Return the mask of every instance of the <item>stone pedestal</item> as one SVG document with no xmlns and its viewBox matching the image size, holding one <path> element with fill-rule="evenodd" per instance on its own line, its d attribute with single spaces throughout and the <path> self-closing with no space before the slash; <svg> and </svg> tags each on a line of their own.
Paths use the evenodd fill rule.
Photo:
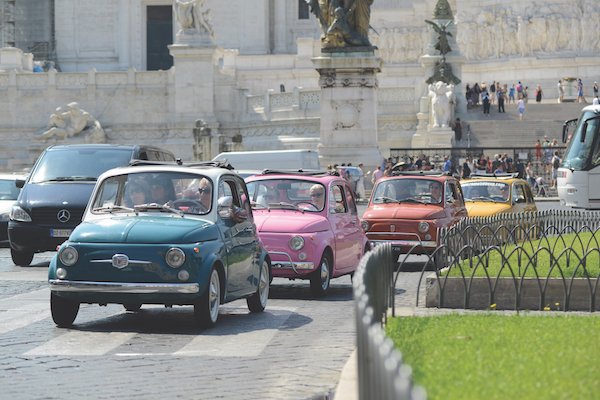
<svg viewBox="0 0 600 400">
<path fill-rule="evenodd" d="M 178 122 L 189 122 L 194 123 L 197 119 L 201 119 L 210 124 L 217 122 L 214 111 L 215 107 L 214 96 L 214 77 L 219 59 L 223 53 L 222 49 L 213 44 L 196 44 L 178 43 L 169 46 L 170 53 L 173 57 L 175 70 L 174 77 L 175 82 L 174 86 L 175 110 Z"/>
<path fill-rule="evenodd" d="M 449 127 L 429 127 L 428 138 L 428 148 L 448 148 L 452 147 L 452 139 L 454 136 L 454 131 Z"/>
<path fill-rule="evenodd" d="M 356 52 L 335 52 L 323 53 L 318 57 L 312 59 L 313 65 L 320 75 L 319 83 L 321 90 L 320 109 L 321 113 L 320 128 L 320 142 L 317 148 L 322 166 L 351 162 L 356 167 L 361 161 L 364 165 L 363 171 L 373 170 L 383 159 L 377 144 L 377 93 L 378 85 L 376 74 L 381 71 L 383 63 L 382 58 L 374 56 L 373 50 Z"/>
</svg>

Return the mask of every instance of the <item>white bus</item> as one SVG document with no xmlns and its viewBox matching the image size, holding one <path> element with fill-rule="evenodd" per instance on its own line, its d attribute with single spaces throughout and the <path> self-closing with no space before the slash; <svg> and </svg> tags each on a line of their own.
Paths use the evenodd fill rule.
<svg viewBox="0 0 600 400">
<path fill-rule="evenodd" d="M 561 204 L 571 207 L 589 209 L 600 209 L 600 105 L 593 105 L 584 107 L 578 119 L 565 121 L 563 128 L 563 142 L 568 143 L 557 174 L 557 189 Z"/>
</svg>

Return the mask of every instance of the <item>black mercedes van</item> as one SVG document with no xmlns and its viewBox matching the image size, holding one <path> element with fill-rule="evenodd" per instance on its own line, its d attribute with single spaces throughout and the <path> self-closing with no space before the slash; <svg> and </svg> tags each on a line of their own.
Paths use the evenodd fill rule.
<svg viewBox="0 0 600 400">
<path fill-rule="evenodd" d="M 53 251 L 70 236 L 73 229 L 80 223 L 98 176 L 109 169 L 129 165 L 132 160 L 166 161 L 173 162 L 176 158 L 170 151 L 151 146 L 91 144 L 65 145 L 50 146 L 40 155 L 26 180 L 16 180 L 16 185 L 22 190 L 10 214 L 8 233 L 12 259 L 16 266 L 29 266 L 36 252 Z"/>
</svg>

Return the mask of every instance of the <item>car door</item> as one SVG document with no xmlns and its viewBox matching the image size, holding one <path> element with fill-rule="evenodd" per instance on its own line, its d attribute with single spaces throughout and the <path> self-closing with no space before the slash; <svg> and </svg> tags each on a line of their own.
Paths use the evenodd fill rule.
<svg viewBox="0 0 600 400">
<path fill-rule="evenodd" d="M 364 233 L 360 225 L 360 221 L 356 204 L 356 201 L 353 189 L 349 185 L 345 185 L 345 192 L 349 210 L 350 223 L 348 226 L 347 238 L 353 243 L 353 260 L 351 260 L 349 268 L 354 269 L 357 267 L 363 254 Z"/>
<path fill-rule="evenodd" d="M 464 199 L 461 192 L 459 190 L 456 182 L 450 181 L 446 181 L 446 188 L 445 207 L 448 211 L 450 215 L 451 220 L 451 224 L 458 222 L 458 220 L 467 216 L 467 214 L 464 203 Z"/>
<path fill-rule="evenodd" d="M 225 197 L 232 197 L 232 207 L 219 207 L 217 219 L 221 230 L 226 250 L 226 287 L 227 293 L 237 297 L 246 293 L 252 293 L 254 277 L 253 267 L 256 262 L 254 253 L 256 248 L 257 236 L 251 214 L 247 213 L 242 203 L 242 195 L 248 200 L 248 193 L 239 193 L 241 189 L 246 187 L 236 183 L 235 176 L 225 176 L 220 179 L 217 201 Z"/>
<path fill-rule="evenodd" d="M 515 213 L 520 212 L 524 212 L 528 207 L 529 209 L 527 202 L 527 198 L 524 186 L 521 182 L 515 182 L 512 186 L 512 204 L 513 210 L 511 211 Z"/>
<path fill-rule="evenodd" d="M 335 182 L 330 185 L 328 200 L 328 215 L 335 243 L 334 248 L 335 255 L 334 268 L 337 274 L 348 270 L 354 266 L 357 252 L 357 246 L 360 246 L 355 239 L 354 231 L 356 227 L 360 228 L 357 215 L 352 215 L 349 208 L 346 190 L 352 190 L 346 182 Z"/>
</svg>

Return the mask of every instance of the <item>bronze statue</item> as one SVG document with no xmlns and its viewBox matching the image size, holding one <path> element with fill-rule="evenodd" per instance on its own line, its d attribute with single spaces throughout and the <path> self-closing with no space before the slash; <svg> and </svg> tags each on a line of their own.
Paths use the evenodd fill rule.
<svg viewBox="0 0 600 400">
<path fill-rule="evenodd" d="M 450 5 L 447 0 L 438 0 L 438 1 L 435 7 L 433 17 L 435 19 L 453 19 L 452 11 Z"/>
<path fill-rule="evenodd" d="M 425 22 L 433 26 L 434 30 L 439 34 L 438 41 L 439 42 L 435 45 L 435 49 L 439 50 L 441 55 L 444 55 L 452 51 L 448 40 L 448 36 L 452 37 L 451 33 L 447 31 L 448 26 L 453 22 L 451 20 L 444 25 L 438 25 L 430 20 L 425 20 Z"/>
<path fill-rule="evenodd" d="M 462 81 L 453 74 L 452 69 L 449 63 L 446 63 L 445 57 L 438 62 L 436 62 L 434 69 L 434 73 L 425 83 L 431 84 L 440 81 L 445 83 L 449 85 L 458 85 Z"/>
<path fill-rule="evenodd" d="M 324 47 L 367 46 L 371 46 L 368 38 L 370 14 L 371 12 L 370 8 L 374 0 L 304 0 L 309 4 L 311 12 L 316 16 L 323 31 L 321 38 Z"/>
</svg>

